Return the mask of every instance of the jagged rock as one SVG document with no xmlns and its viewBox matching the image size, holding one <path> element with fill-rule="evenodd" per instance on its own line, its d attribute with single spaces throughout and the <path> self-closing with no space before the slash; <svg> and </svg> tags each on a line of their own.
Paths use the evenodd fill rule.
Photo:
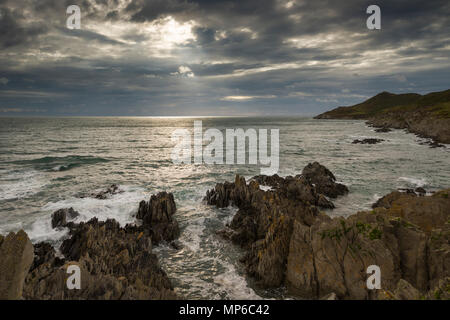
<svg viewBox="0 0 450 320">
<path fill-rule="evenodd" d="M 119 187 L 117 184 L 113 184 L 110 186 L 105 190 L 99 192 L 95 192 L 88 195 L 87 196 L 101 200 L 105 200 L 109 198 L 113 195 L 115 195 L 123 192 Z M 86 196 L 86 195 L 82 195 L 81 198 L 87 197 Z"/>
<path fill-rule="evenodd" d="M 23 286 L 25 278 L 33 261 L 33 247 L 26 233 L 22 230 L 16 233 L 17 234 L 10 232 L 5 238 L 1 237 L 0 242 L 0 300 L 16 300 L 22 298 Z"/>
<path fill-rule="evenodd" d="M 334 207 L 330 201 L 322 194 L 317 191 L 317 186 L 321 185 L 326 192 L 336 187 L 334 176 L 324 167 L 316 164 L 306 170 L 307 177 L 300 175 L 293 177 L 282 178 L 276 175 L 272 176 L 256 176 L 247 184 L 244 178 L 237 175 L 233 183 L 226 182 L 222 184 L 217 184 L 215 188 L 207 192 L 205 200 L 208 204 L 219 207 L 226 207 L 232 204 L 239 208 L 229 226 L 231 230 L 226 229 L 219 232 L 222 236 L 247 249 L 246 255 L 240 260 L 245 264 L 247 273 L 255 278 L 262 285 L 268 287 L 280 286 L 284 281 L 290 241 L 295 220 L 299 220 L 303 224 L 310 227 L 319 216 L 322 220 L 326 215 L 320 213 L 317 206 Z M 320 170 L 322 175 L 317 181 L 309 175 L 315 170 Z M 261 190 L 260 184 L 268 185 L 273 189 L 269 191 Z M 313 185 L 310 179 L 314 180 L 318 185 Z"/>
<path fill-rule="evenodd" d="M 397 287 L 394 292 L 394 295 L 397 300 L 416 300 L 420 299 L 421 294 L 420 293 L 417 289 L 412 286 L 409 282 L 401 278 L 398 282 Z"/>
<path fill-rule="evenodd" d="M 314 185 L 318 193 L 323 194 L 328 197 L 335 198 L 338 196 L 347 194 L 349 192 L 347 187 L 344 184 L 336 183 L 336 179 L 332 172 L 325 167 L 316 162 L 313 163 L 308 165 L 303 169 L 302 174 L 306 179 Z"/>
<path fill-rule="evenodd" d="M 352 142 L 352 144 L 376 144 L 380 143 L 384 141 L 383 139 L 373 138 L 366 138 L 361 140 L 357 139 Z"/>
<path fill-rule="evenodd" d="M 114 220 L 100 222 L 95 218 L 87 222 L 76 225 L 70 230 L 70 238 L 64 241 L 60 249 L 65 259 L 57 259 L 53 249 L 45 244 L 36 245 L 36 257 L 25 284 L 24 295 L 26 299 L 171 299 L 177 298 L 171 284 L 164 271 L 160 268 L 157 257 L 152 252 L 152 241 L 148 230 L 143 227 L 139 227 L 128 225 L 123 228 Z M 67 267 L 74 264 L 79 265 L 81 272 L 81 290 L 69 290 L 66 285 L 67 273 Z"/>
<path fill-rule="evenodd" d="M 61 209 L 56 211 L 52 214 L 52 218 L 51 225 L 52 223 L 52 228 L 64 227 L 66 226 L 68 221 L 75 219 L 78 215 L 79 217 L 79 213 L 72 208 Z"/>
<path fill-rule="evenodd" d="M 156 244 L 162 241 L 166 241 L 170 242 L 179 236 L 179 227 L 177 222 L 173 217 L 176 211 L 176 205 L 172 193 L 162 192 L 151 196 L 149 202 L 141 201 L 136 218 L 142 220 L 143 226 L 149 230 L 154 244 Z"/>
</svg>

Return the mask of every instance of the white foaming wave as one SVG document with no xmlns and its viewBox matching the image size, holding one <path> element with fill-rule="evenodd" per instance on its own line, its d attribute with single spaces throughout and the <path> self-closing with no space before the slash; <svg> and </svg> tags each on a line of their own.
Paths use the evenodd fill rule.
<svg viewBox="0 0 450 320">
<path fill-rule="evenodd" d="M 254 290 L 249 287 L 246 280 L 243 276 L 239 275 L 234 265 L 223 260 L 220 260 L 219 263 L 226 268 L 226 271 L 219 275 L 214 278 L 214 283 L 220 285 L 226 292 L 230 299 L 237 300 L 258 300 L 263 298 L 255 294 Z"/>
<path fill-rule="evenodd" d="M 264 191 L 269 191 L 274 189 L 270 186 L 267 186 L 259 185 L 259 188 Z"/>
<path fill-rule="evenodd" d="M 399 177 L 398 180 L 401 181 L 407 182 L 407 183 L 416 187 L 424 187 L 426 184 L 427 186 L 427 180 L 424 178 L 406 177 Z"/>
<path fill-rule="evenodd" d="M 30 171 L 28 172 L 12 172 L 4 174 L 2 173 L 0 184 L 0 200 L 7 200 L 28 197 L 41 191 L 44 186 L 49 182 L 43 179 L 42 174 L 36 171 Z"/>
<path fill-rule="evenodd" d="M 75 220 L 75 222 L 87 221 L 95 217 L 102 221 L 109 219 L 114 219 L 122 225 L 135 222 L 134 221 L 133 213 L 137 212 L 139 202 L 142 200 L 147 200 L 150 194 L 141 188 L 126 186 L 122 186 L 120 187 L 124 192 L 116 194 L 105 200 L 102 200 L 88 197 L 84 198 L 75 198 L 75 197 L 55 202 L 48 202 L 43 208 L 44 211 L 48 211 L 50 213 L 63 208 L 72 208 L 81 214 Z"/>
<path fill-rule="evenodd" d="M 31 241 L 34 243 L 41 242 L 56 242 L 60 240 L 66 236 L 69 231 L 67 228 L 55 229 L 52 228 L 50 219 L 39 219 L 32 224 L 29 228 L 25 228 L 25 230 L 29 236 Z"/>
<path fill-rule="evenodd" d="M 193 252 L 198 252 L 200 249 L 201 237 L 206 227 L 204 223 L 205 219 L 204 218 L 200 218 L 193 221 L 192 220 L 188 226 L 185 229 L 182 235 L 179 240 L 185 246 L 189 248 Z"/>
</svg>

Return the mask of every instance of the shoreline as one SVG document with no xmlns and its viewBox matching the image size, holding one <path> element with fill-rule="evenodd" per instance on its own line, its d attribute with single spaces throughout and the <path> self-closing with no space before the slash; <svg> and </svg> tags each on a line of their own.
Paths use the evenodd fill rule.
<svg viewBox="0 0 450 320">
<path fill-rule="evenodd" d="M 442 281 L 447 281 L 445 256 L 449 255 L 448 233 L 450 229 L 445 206 L 450 206 L 447 189 L 428 196 L 423 189 L 395 191 L 379 199 L 371 211 L 355 213 L 346 218 L 331 218 L 321 210 L 334 208 L 333 199 L 345 196 L 348 192 L 345 186 L 336 182 L 336 178 L 328 169 L 317 163 L 306 166 L 301 175 L 282 178 L 278 176 L 255 176 L 247 182 L 237 175 L 234 183 L 220 183 L 206 194 L 204 201 L 219 208 L 232 204 L 239 208 L 228 226 L 216 234 L 243 248 L 247 252 L 241 259 L 247 271 L 247 278 L 260 287 L 269 289 L 287 286 L 288 294 L 298 298 L 375 299 L 433 298 L 431 291 L 442 290 Z M 96 218 L 77 224 L 71 222 L 78 214 L 71 209 L 60 210 L 52 214 L 52 228 L 69 228 L 70 236 L 61 247 L 63 258 L 56 257 L 54 250 L 48 243 L 38 243 L 33 246 L 35 252 L 34 261 L 30 264 L 30 253 L 22 255 L 21 266 L 30 265 L 23 282 L 24 297 L 31 299 L 123 299 L 178 299 L 155 255 L 147 270 L 140 267 L 133 272 L 130 268 L 130 261 L 144 259 L 144 251 L 152 252 L 149 243 L 156 245 L 162 240 L 168 242 L 177 250 L 177 220 L 164 218 L 173 216 L 177 207 L 171 194 L 161 193 L 151 197 L 149 202 L 141 202 L 136 218 L 142 225 L 121 227 L 113 220 L 99 223 Z M 350 260 L 339 247 L 353 238 L 351 246 L 360 250 L 373 250 L 374 256 L 383 269 L 387 268 L 392 271 L 382 296 L 348 285 L 347 280 L 342 283 L 339 275 L 331 282 L 337 284 L 324 283 L 321 275 L 326 269 L 326 277 L 333 277 L 331 270 L 345 261 L 349 269 L 344 272 L 343 280 L 351 274 L 358 275 L 361 267 L 356 260 Z M 55 282 L 62 281 L 64 270 L 71 261 L 82 267 L 82 274 L 89 279 L 88 289 L 77 295 L 53 287 Z M 135 273 L 159 274 L 157 283 L 140 286 L 141 281 L 131 276 Z M 411 254 L 405 246 L 406 234 L 409 242 L 417 242 L 415 246 L 423 248 L 427 254 L 414 253 L 413 260 L 405 257 Z M 327 266 L 322 263 L 319 255 L 329 251 L 342 257 Z M 413 214 L 425 204 L 435 211 L 428 210 L 425 217 Z M 117 191 L 117 186 L 112 186 L 107 190 L 91 197 L 100 197 Z M 298 268 L 311 277 L 306 281 L 298 277 Z M 433 239 L 443 231 L 447 235 L 436 244 Z M 99 287 L 99 281 L 105 281 L 106 277 L 112 281 L 107 287 Z M 361 258 L 365 265 L 374 263 L 362 253 Z M 393 250 L 389 244 L 394 238 L 399 247 Z M 421 259 L 427 260 L 425 268 L 416 265 Z M 0 238 L 0 248 L 6 246 L 5 240 L 10 236 Z M 44 295 L 42 288 L 53 288 L 51 294 Z M 360 274 L 351 281 L 364 281 L 364 275 Z M 104 293 L 97 296 L 92 294 L 93 287 Z M 310 234 L 311 240 L 305 242 L 304 233 Z M 399 216 L 398 207 L 408 213 Z M 391 252 L 390 256 L 382 255 L 383 249 Z M 20 230 L 20 239 L 28 239 Z M 30 251 L 28 241 L 21 240 Z M 127 251 L 117 249 L 126 244 Z M 105 264 L 111 266 L 104 269 L 100 266 Z M 428 260 L 434 259 L 432 265 Z"/>
</svg>

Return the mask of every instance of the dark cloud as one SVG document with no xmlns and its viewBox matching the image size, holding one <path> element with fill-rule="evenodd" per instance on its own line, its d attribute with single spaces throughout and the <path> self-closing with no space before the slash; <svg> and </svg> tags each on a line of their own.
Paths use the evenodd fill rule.
<svg viewBox="0 0 450 320">
<path fill-rule="evenodd" d="M 79 0 L 0 0 L 0 79 L 8 79 L 0 82 L 0 108 L 3 114 L 29 113 L 105 115 L 175 115 L 244 113 L 249 114 L 292 113 L 315 114 L 335 106 L 355 103 L 380 91 L 408 92 L 412 91 L 421 93 L 447 89 L 450 78 L 450 19 L 450 2 L 443 0 L 377 1 L 382 13 L 382 30 L 371 31 L 366 28 L 366 9 L 372 1 L 241 0 Z M 82 30 L 65 29 L 66 7 L 75 3 L 80 6 L 82 14 Z"/>
</svg>

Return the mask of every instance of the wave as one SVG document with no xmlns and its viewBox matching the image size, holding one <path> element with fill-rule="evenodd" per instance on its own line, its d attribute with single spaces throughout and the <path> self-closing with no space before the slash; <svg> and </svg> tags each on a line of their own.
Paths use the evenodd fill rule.
<svg viewBox="0 0 450 320">
<path fill-rule="evenodd" d="M 0 182 L 0 200 L 9 200 L 29 197 L 41 191 L 44 186 L 48 184 L 48 181 L 45 180 L 39 172 L 33 170 L 28 172 L 11 172 L 2 174 Z"/>
<path fill-rule="evenodd" d="M 27 160 L 20 160 L 11 162 L 9 163 L 20 165 L 31 165 L 34 169 L 38 170 L 51 171 L 66 171 L 78 167 L 85 165 L 90 165 L 100 163 L 104 163 L 112 161 L 104 158 L 91 156 L 87 156 L 71 155 L 72 156 L 58 157 L 44 157 L 35 159 Z"/>
<path fill-rule="evenodd" d="M 409 185 L 407 186 L 419 187 L 423 187 L 427 185 L 428 183 L 426 179 L 424 178 L 406 177 L 399 177 L 398 180 L 406 182 Z"/>
</svg>

